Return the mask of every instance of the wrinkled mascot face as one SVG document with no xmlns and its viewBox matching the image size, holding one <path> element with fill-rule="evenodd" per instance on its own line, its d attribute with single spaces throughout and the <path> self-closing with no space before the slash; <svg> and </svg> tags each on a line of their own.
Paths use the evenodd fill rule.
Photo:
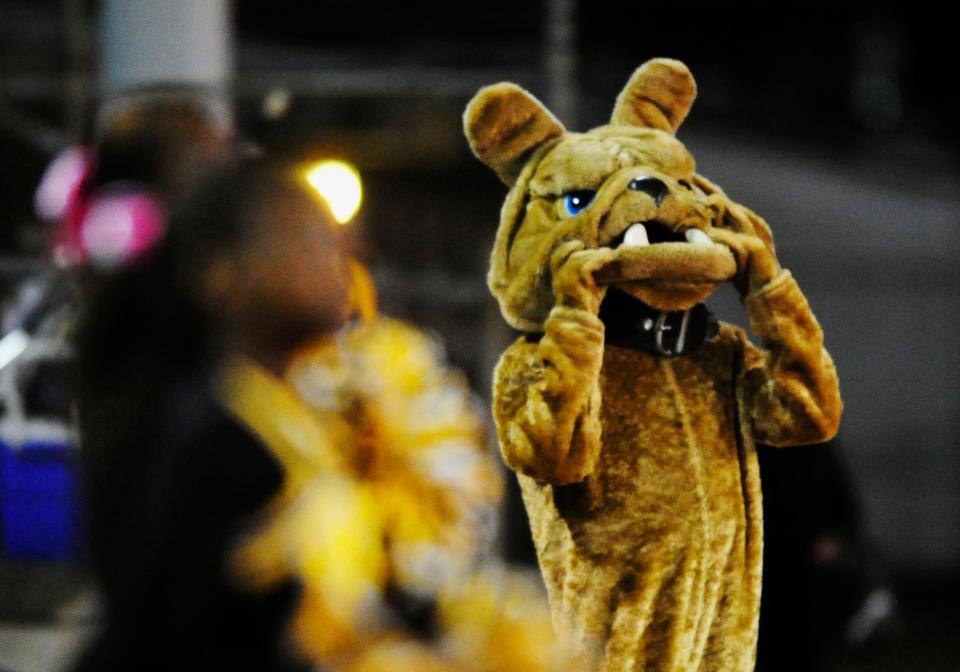
<svg viewBox="0 0 960 672">
<path fill-rule="evenodd" d="M 673 135 L 692 105 L 697 89 L 688 69 L 676 60 L 657 59 L 640 66 L 618 98 L 611 123 L 584 133 L 569 133 L 541 103 L 515 84 L 497 84 L 481 90 L 469 105 L 464 117 L 467 136 L 474 153 L 512 187 L 502 212 L 488 281 L 509 323 L 517 329 L 539 332 L 554 302 L 551 286 L 550 255 L 568 241 L 580 241 L 585 248 L 610 249 L 609 262 L 593 274 L 599 285 L 614 286 L 660 311 L 686 310 L 703 301 L 719 285 L 737 275 L 737 261 L 729 248 L 713 241 L 717 229 L 741 230 L 723 192 L 695 172 L 694 158 Z M 768 230 L 759 233 L 769 241 Z"/>
</svg>

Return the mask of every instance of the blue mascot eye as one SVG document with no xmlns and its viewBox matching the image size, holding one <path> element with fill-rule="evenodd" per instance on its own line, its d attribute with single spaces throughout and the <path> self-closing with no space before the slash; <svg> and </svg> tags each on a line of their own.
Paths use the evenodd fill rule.
<svg viewBox="0 0 960 672">
<path fill-rule="evenodd" d="M 581 190 L 568 193 L 564 198 L 565 207 L 567 211 L 571 216 L 575 216 L 585 209 L 592 201 L 596 192 L 588 190 Z"/>
</svg>

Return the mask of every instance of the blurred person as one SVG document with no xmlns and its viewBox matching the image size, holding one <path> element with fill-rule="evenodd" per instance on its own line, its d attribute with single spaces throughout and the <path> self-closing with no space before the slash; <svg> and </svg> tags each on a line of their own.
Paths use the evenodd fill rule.
<svg viewBox="0 0 960 672">
<path fill-rule="evenodd" d="M 238 549 L 232 566 L 241 580 L 262 590 L 293 575 L 301 580 L 305 590 L 291 629 L 295 642 L 308 658 L 335 672 L 368 672 L 406 669 L 471 672 L 556 672 L 583 669 L 554 633 L 540 576 L 507 568 L 493 559 L 494 525 L 503 490 L 502 471 L 485 435 L 482 416 L 462 374 L 448 364 L 439 342 L 411 324 L 378 314 L 374 287 L 364 266 L 351 260 L 350 306 L 355 319 L 332 338 L 322 338 L 299 351 L 285 375 L 326 431 L 335 459 L 326 465 L 291 455 L 284 457 L 288 488 L 284 502 Z M 239 403 L 250 417 L 266 406 L 249 397 Z"/>
<path fill-rule="evenodd" d="M 829 672 L 836 669 L 846 654 L 882 639 L 893 615 L 894 597 L 885 580 L 883 564 L 865 538 L 857 494 L 851 478 L 840 456 L 839 440 L 802 449 L 761 447 L 758 454 L 764 486 L 765 565 L 761 601 L 757 672 Z M 801 632 L 804 646 L 795 646 Z"/>
<path fill-rule="evenodd" d="M 137 261 L 163 238 L 170 201 L 206 174 L 228 164 L 234 155 L 234 132 L 228 116 L 197 93 L 180 85 L 162 84 L 134 90 L 106 105 L 100 115 L 91 146 L 71 146 L 60 153 L 47 168 L 35 194 L 36 215 L 51 224 L 51 254 L 59 270 L 43 275 L 36 300 L 17 311 L 17 318 L 8 331 L 21 330 L 33 337 L 46 316 L 56 310 L 68 328 L 77 317 L 77 305 L 88 301 L 106 303 L 97 299 L 103 279 Z M 122 418 L 130 417 L 143 404 L 144 381 L 137 378 L 141 366 L 134 364 L 138 347 L 134 338 L 129 349 L 117 342 L 113 358 L 130 360 L 127 377 L 111 381 L 109 385 L 87 385 L 79 395 L 81 434 L 89 449 L 83 455 L 102 452 L 96 446 L 114 441 L 113 433 L 123 430 Z M 149 363 L 141 363 L 148 378 Z"/>
<path fill-rule="evenodd" d="M 59 264 L 87 274 L 108 271 L 143 253 L 163 235 L 165 212 L 170 201 L 206 173 L 224 165 L 234 153 L 234 132 L 227 115 L 194 91 L 175 85 L 156 85 L 133 91 L 106 105 L 100 115 L 92 147 L 74 146 L 62 151 L 47 168 L 36 193 L 36 210 L 41 219 L 55 223 L 53 254 Z"/>
<path fill-rule="evenodd" d="M 226 567 L 239 534 L 290 486 L 291 475 L 280 456 L 295 453 L 323 468 L 330 463 L 323 431 L 279 377 L 299 344 L 340 327 L 345 317 L 347 273 L 330 217 L 288 171 L 263 162 L 245 161 L 203 182 L 175 208 L 164 239 L 141 259 L 106 278 L 83 313 L 76 333 L 81 428 L 88 430 L 83 438 L 85 492 L 91 562 L 105 597 L 106 627 L 78 662 L 77 670 L 292 670 L 306 667 L 293 653 L 287 638 L 289 620 L 301 592 L 295 579 L 281 580 L 262 592 L 236 585 Z M 236 400 L 255 400 L 251 415 Z"/>
<path fill-rule="evenodd" d="M 96 147 L 99 158 L 97 174 L 89 186 L 94 188 L 116 181 L 130 181 L 139 182 L 151 188 L 165 201 L 190 188 L 192 182 L 205 173 L 224 165 L 235 148 L 234 130 L 227 111 L 217 103 L 204 97 L 202 92 L 177 84 L 162 83 L 131 90 L 104 106 L 98 117 Z"/>
<path fill-rule="evenodd" d="M 3 328 L 4 348 L 8 358 L 0 362 L 1 368 L 24 351 L 30 340 L 42 333 L 60 338 L 75 316 L 74 306 L 96 291 L 100 279 L 148 251 L 163 235 L 168 202 L 207 172 L 225 164 L 234 153 L 234 134 L 228 115 L 194 91 L 171 83 L 133 90 L 103 107 L 92 146 L 72 146 L 59 153 L 46 169 L 34 196 L 37 217 L 51 225 L 50 252 L 56 266 L 29 277 L 24 291 L 5 311 Z M 54 376 L 53 387 L 67 388 Z"/>
<path fill-rule="evenodd" d="M 146 307 L 151 292 L 163 291 L 161 287 L 133 286 L 127 292 L 108 279 L 136 264 L 163 240 L 170 203 L 203 176 L 228 164 L 234 155 L 234 132 L 228 118 L 195 92 L 181 86 L 161 84 L 134 90 L 106 105 L 99 115 L 91 145 L 67 148 L 50 164 L 39 186 L 35 198 L 38 216 L 53 223 L 51 254 L 62 271 L 51 286 L 50 299 L 57 301 L 58 287 L 70 290 L 71 321 L 89 321 L 95 314 L 103 329 L 126 336 L 113 338 L 100 362 L 95 348 L 88 348 L 74 387 L 82 448 L 84 480 L 91 484 L 102 470 L 100 456 L 110 455 L 131 431 L 130 424 L 147 402 L 150 388 L 159 371 L 152 356 L 143 356 L 143 325 L 150 320 Z M 138 277 L 135 271 L 121 275 Z M 116 321 L 107 327 L 103 320 Z M 89 376 L 82 371 L 98 371 Z"/>
</svg>

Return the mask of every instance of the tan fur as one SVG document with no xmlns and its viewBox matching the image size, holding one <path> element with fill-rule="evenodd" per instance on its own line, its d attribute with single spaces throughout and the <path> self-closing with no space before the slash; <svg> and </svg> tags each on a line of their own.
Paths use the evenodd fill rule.
<svg viewBox="0 0 960 672">
<path fill-rule="evenodd" d="M 688 114 L 696 95 L 696 85 L 691 73 L 682 62 L 669 59 L 655 59 L 637 70 L 618 97 L 611 120 L 611 125 L 647 126 L 674 133 Z"/>
<path fill-rule="evenodd" d="M 470 144 L 479 158 L 490 166 L 507 185 L 512 184 L 528 156 L 528 151 L 549 139 L 560 135 L 565 131 L 559 121 L 528 93 L 513 83 L 502 83 L 485 87 L 470 102 L 465 117 L 469 121 L 465 129 Z"/>
<path fill-rule="evenodd" d="M 790 272 L 777 270 L 770 230 L 762 220 L 696 173 L 693 158 L 672 135 L 692 103 L 695 87 L 687 69 L 676 61 L 658 59 L 641 66 L 617 101 L 613 124 L 582 134 L 533 132 L 518 144 L 515 131 L 504 150 L 512 188 L 504 204 L 488 281 L 508 322 L 527 333 L 504 353 L 495 375 L 494 412 L 504 460 L 518 473 L 557 627 L 572 629 L 586 651 L 598 647 L 604 652 L 600 670 L 752 671 L 757 632 L 762 548 L 761 499 L 754 441 L 780 446 L 821 441 L 836 433 L 841 410 L 836 374 L 817 323 Z M 692 355 L 668 359 L 604 343 L 604 325 L 596 315 L 607 284 L 615 285 L 657 308 L 671 310 L 691 307 L 728 279 L 742 290 L 752 330 L 766 348 L 753 347 L 741 329 L 728 325 Z M 631 222 L 655 220 L 681 231 L 695 227 L 724 244 L 697 248 L 681 243 L 614 249 L 607 247 Z M 489 89 L 482 105 L 470 104 L 465 121 L 473 151 L 500 174 L 504 164 L 497 152 L 498 123 L 475 112 L 491 107 Z M 639 174 L 654 176 L 667 184 L 668 194 L 658 206 L 650 196 L 626 187 Z M 597 191 L 591 206 L 573 217 L 562 211 L 563 194 L 584 189 Z M 520 104 L 525 118 L 552 119 L 531 110 L 537 101 L 514 86 L 505 105 Z M 515 165 L 522 144 L 525 163 Z"/>
</svg>

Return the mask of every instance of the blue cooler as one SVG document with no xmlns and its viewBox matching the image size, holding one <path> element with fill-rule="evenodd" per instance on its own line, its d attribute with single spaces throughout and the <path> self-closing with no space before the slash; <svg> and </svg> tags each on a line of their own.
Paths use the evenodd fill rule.
<svg viewBox="0 0 960 672">
<path fill-rule="evenodd" d="M 47 404 L 51 390 L 66 394 L 67 384 L 62 365 L 69 356 L 61 342 L 36 337 L 23 353 L 0 371 L 0 556 L 15 560 L 70 560 L 77 557 L 80 544 L 79 468 L 75 437 L 70 420 L 69 403 Z"/>
<path fill-rule="evenodd" d="M 62 442 L 27 441 L 16 447 L 0 439 L 0 529 L 5 557 L 19 560 L 68 560 L 76 557 L 79 545 L 80 520 L 77 481 L 78 472 L 73 446 Z"/>
</svg>

